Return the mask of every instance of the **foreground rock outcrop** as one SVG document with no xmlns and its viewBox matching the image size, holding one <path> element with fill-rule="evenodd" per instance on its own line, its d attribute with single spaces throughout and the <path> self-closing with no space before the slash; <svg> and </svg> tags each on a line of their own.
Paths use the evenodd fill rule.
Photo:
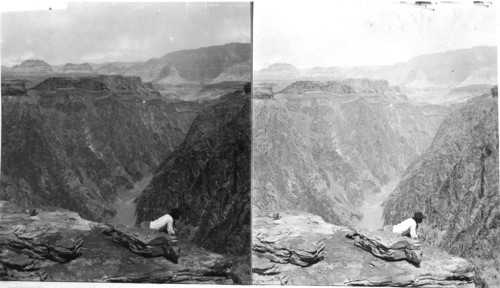
<svg viewBox="0 0 500 288">
<path fill-rule="evenodd" d="M 421 247 L 423 253 L 419 267 L 404 261 L 387 261 L 375 256 L 356 245 L 354 240 L 347 238 L 346 234 L 352 234 L 349 228 L 330 224 L 325 222 L 319 217 L 305 212 L 295 211 L 264 211 L 254 210 L 252 254 L 253 260 L 253 284 L 324 285 L 412 287 L 473 287 L 474 266 L 465 259 L 453 256 L 423 243 Z M 303 259 L 314 260 L 305 265 L 292 259 L 302 259 L 296 256 L 289 257 L 286 255 L 304 255 Z"/>
<path fill-rule="evenodd" d="M 426 240 L 450 253 L 473 260 L 481 269 L 482 277 L 492 287 L 500 286 L 500 240 L 500 220 L 498 142 L 498 100 L 488 95 L 484 95 L 468 101 L 464 107 L 452 114 L 442 122 L 430 147 L 408 167 L 401 182 L 385 203 L 384 216 L 386 224 L 394 224 L 410 216 L 413 211 L 421 211 L 428 217 L 423 221 L 421 233 Z"/>
<path fill-rule="evenodd" d="M 176 236 L 171 236 L 154 230 L 138 228 L 136 227 L 131 228 L 119 225 L 121 226 L 115 226 L 109 227 L 103 232 L 111 236 L 111 240 L 115 242 L 137 254 L 147 257 L 157 257 L 162 256 L 176 263 L 178 262 L 179 254 L 179 247 L 177 246 L 178 240 Z"/>
<path fill-rule="evenodd" d="M 170 212 L 171 208 L 179 207 L 182 212 L 182 224 L 180 230 L 190 234 L 193 241 L 206 248 L 217 252 L 249 255 L 250 231 L 250 167 L 251 123 L 250 96 L 240 91 L 225 95 L 211 103 L 194 121 L 184 141 L 158 168 L 150 183 L 138 198 L 136 211 L 137 215 L 137 223 L 154 220 Z"/>
<path fill-rule="evenodd" d="M 418 266 L 422 260 L 422 254 L 420 242 L 417 240 L 406 237 L 399 236 L 383 231 L 368 231 L 360 229 L 346 235 L 349 238 L 354 239 L 354 244 L 380 258 L 391 261 L 405 260 Z"/>
<path fill-rule="evenodd" d="M 164 233 L 136 228 L 112 227 L 80 218 L 77 213 L 54 207 L 22 207 L 0 200 L 0 280 L 70 281 L 103 282 L 139 282 L 231 284 L 233 275 L 233 263 L 224 256 L 210 252 L 188 243 L 175 243 L 174 239 Z"/>
</svg>

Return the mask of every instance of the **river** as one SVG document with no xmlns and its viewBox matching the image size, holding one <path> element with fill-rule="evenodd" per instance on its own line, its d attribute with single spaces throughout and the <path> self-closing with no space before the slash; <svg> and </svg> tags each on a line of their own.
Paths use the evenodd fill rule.
<svg viewBox="0 0 500 288">
<path fill-rule="evenodd" d="M 111 205 L 117 212 L 115 216 L 109 220 L 110 223 L 115 224 L 119 224 L 131 227 L 135 225 L 136 218 L 135 213 L 136 204 L 134 203 L 134 199 L 144 190 L 149 183 L 152 178 L 152 175 L 145 177 L 141 180 L 135 183 L 133 189 L 126 190 L 120 193 L 119 194 L 113 204 Z"/>
<path fill-rule="evenodd" d="M 354 225 L 359 228 L 363 228 L 369 230 L 376 230 L 383 227 L 383 208 L 382 204 L 396 187 L 399 182 L 399 179 L 394 179 L 387 184 L 381 187 L 381 192 L 368 196 L 365 200 L 362 206 L 357 210 L 364 214 L 364 218 L 356 224 Z"/>
</svg>

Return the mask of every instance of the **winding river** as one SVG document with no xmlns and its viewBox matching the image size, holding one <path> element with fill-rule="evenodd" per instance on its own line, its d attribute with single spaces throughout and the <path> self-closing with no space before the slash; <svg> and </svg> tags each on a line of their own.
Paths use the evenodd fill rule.
<svg viewBox="0 0 500 288">
<path fill-rule="evenodd" d="M 364 214 L 364 218 L 354 225 L 359 228 L 363 228 L 369 230 L 376 230 L 383 227 L 383 208 L 382 204 L 396 187 L 400 180 L 401 179 L 394 179 L 387 184 L 381 187 L 381 192 L 379 193 L 373 194 L 369 197 L 366 198 L 362 206 L 357 210 Z"/>
<path fill-rule="evenodd" d="M 149 183 L 152 178 L 152 174 L 151 176 L 147 176 L 142 179 L 134 184 L 134 189 L 126 190 L 119 194 L 116 199 L 112 206 L 117 212 L 115 216 L 109 220 L 110 223 L 115 224 L 119 224 L 124 225 L 132 228 L 135 224 L 136 219 L 135 212 L 136 205 L 134 200 L 146 187 Z"/>
</svg>

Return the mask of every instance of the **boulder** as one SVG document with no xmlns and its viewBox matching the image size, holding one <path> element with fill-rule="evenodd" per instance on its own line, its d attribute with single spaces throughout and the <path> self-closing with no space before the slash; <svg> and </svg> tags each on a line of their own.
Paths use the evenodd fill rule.
<svg viewBox="0 0 500 288">
<path fill-rule="evenodd" d="M 422 259 L 422 254 L 420 242 L 414 239 L 398 235 L 390 232 L 378 231 L 369 231 L 362 229 L 360 229 L 346 235 L 348 237 L 354 239 L 354 245 L 358 246 L 378 257 L 383 259 L 392 261 L 405 260 L 418 266 Z"/>
<path fill-rule="evenodd" d="M 133 252 L 146 257 L 158 257 L 162 256 L 176 263 L 178 262 L 179 254 L 179 248 L 177 245 L 177 237 L 169 235 L 165 233 L 159 232 L 157 230 L 145 229 L 134 227 L 132 228 L 120 225 L 116 226 L 112 226 L 105 230 L 105 233 L 111 235 L 112 241 L 117 243 Z"/>
</svg>

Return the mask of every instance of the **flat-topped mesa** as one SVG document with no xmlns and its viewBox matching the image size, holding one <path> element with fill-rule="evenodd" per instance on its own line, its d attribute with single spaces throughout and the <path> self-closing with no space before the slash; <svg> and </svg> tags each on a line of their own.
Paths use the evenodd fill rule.
<svg viewBox="0 0 500 288">
<path fill-rule="evenodd" d="M 332 81 L 323 82 L 315 81 L 297 81 L 287 87 L 279 93 L 288 94 L 302 94 L 306 92 L 322 91 L 327 92 L 338 94 L 356 94 L 356 92 L 351 86 L 344 84 L 340 82 Z"/>
<path fill-rule="evenodd" d="M 345 84 L 353 88 L 356 93 L 382 94 L 386 91 L 390 91 L 391 89 L 387 80 L 373 80 L 366 78 L 359 79 L 351 79 L 343 80 L 341 83 Z"/>
<path fill-rule="evenodd" d="M 225 68 L 223 72 L 216 78 L 209 83 L 217 83 L 229 81 L 233 81 L 246 82 L 251 80 L 251 66 L 249 61 L 245 61 L 247 62 L 238 63 L 229 67 Z"/>
<path fill-rule="evenodd" d="M 262 76 L 271 77 L 283 78 L 292 77 L 298 77 L 301 75 L 299 70 L 297 68 L 290 64 L 284 63 L 277 63 L 273 64 L 267 68 L 263 69 L 258 72 L 258 75 Z"/>
<path fill-rule="evenodd" d="M 125 77 L 120 75 L 101 75 L 94 77 L 82 77 L 78 78 L 60 77 L 52 77 L 48 78 L 36 86 L 34 89 L 43 91 L 54 90 L 65 88 L 78 88 L 93 91 L 103 91 L 105 90 L 123 92 L 135 91 L 139 88 L 147 89 L 142 82 L 140 77 L 130 76 Z"/>
<path fill-rule="evenodd" d="M 43 72 L 47 73 L 49 72 L 53 72 L 52 68 L 49 64 L 44 61 L 40 60 L 25 60 L 27 61 L 23 61 L 20 65 L 16 65 L 12 67 L 13 71 L 20 72 Z"/>
<path fill-rule="evenodd" d="M 94 71 L 92 67 L 88 63 L 78 64 L 68 63 L 59 68 L 59 72 L 66 73 L 93 73 Z"/>
</svg>

